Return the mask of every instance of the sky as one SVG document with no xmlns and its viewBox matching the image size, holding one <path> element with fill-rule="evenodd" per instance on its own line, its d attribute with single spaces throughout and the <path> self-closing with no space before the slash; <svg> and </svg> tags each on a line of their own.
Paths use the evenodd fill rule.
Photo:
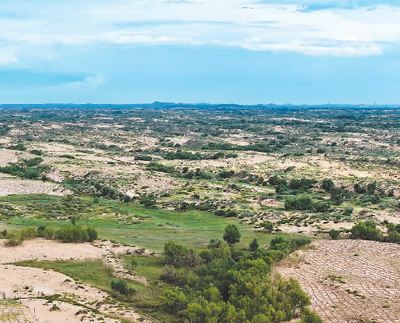
<svg viewBox="0 0 400 323">
<path fill-rule="evenodd" d="M 141 103 L 159 101 L 196 103 L 201 102 L 251 104 L 332 104 L 336 103 L 363 104 L 400 104 L 400 1 L 339 0 L 86 0 L 16 0 L 0 2 L 0 103 Z"/>
</svg>

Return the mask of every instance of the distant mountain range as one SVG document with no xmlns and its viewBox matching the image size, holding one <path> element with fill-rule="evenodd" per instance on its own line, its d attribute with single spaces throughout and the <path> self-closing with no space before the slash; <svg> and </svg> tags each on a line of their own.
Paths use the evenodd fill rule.
<svg viewBox="0 0 400 323">
<path fill-rule="evenodd" d="M 302 105 L 287 104 L 281 105 L 271 103 L 267 104 L 255 104 L 251 105 L 233 104 L 225 103 L 227 104 L 197 103 L 185 103 L 163 102 L 156 101 L 152 103 L 115 104 L 92 104 L 56 103 L 34 104 L 0 104 L 0 108 L 6 109 L 10 108 L 31 109 L 37 108 L 41 109 L 46 108 L 75 108 L 79 109 L 90 108 L 115 108 L 119 109 L 134 108 L 171 109 L 175 108 L 202 109 L 230 109 L 234 108 L 243 109 L 257 108 L 266 109 L 310 109 L 333 108 L 367 109 L 376 108 L 400 108 L 400 105 L 389 104 L 387 105 L 379 105 L 375 104 L 371 105 L 362 104 L 358 105 L 350 104 L 340 104 Z"/>
</svg>

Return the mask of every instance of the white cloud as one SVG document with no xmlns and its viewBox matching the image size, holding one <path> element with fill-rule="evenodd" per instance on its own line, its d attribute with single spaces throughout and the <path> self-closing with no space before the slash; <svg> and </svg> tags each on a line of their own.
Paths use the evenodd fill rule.
<svg viewBox="0 0 400 323">
<path fill-rule="evenodd" d="M 103 85 L 105 81 L 103 77 L 95 75 L 96 76 L 89 76 L 85 77 L 82 81 L 78 81 L 66 83 L 61 86 L 63 88 L 85 88 L 89 89 L 94 90 L 98 88 L 102 85 Z"/>
<path fill-rule="evenodd" d="M 116 0 L 112 2 L 101 0 L 88 0 L 80 2 L 61 1 L 57 2 L 44 2 L 42 6 L 46 5 L 46 11 L 40 10 L 40 3 L 36 3 L 36 9 L 30 3 L 31 18 L 0 19 L 0 40 L 14 46 L 22 48 L 31 44 L 50 47 L 57 43 L 69 46 L 104 43 L 120 45 L 148 44 L 213 45 L 236 46 L 250 50 L 269 51 L 292 51 L 310 55 L 337 56 L 356 56 L 379 55 L 389 48 L 400 45 L 400 8 L 384 5 L 372 7 L 356 7 L 352 9 L 334 8 L 307 12 L 301 4 L 269 4 L 254 0 Z M 12 62 L 12 55 L 7 56 L 0 54 L 0 62 Z"/>
<path fill-rule="evenodd" d="M 7 65 L 18 62 L 18 59 L 14 51 L 13 50 L 5 49 L 0 48 L 0 65 Z"/>
</svg>

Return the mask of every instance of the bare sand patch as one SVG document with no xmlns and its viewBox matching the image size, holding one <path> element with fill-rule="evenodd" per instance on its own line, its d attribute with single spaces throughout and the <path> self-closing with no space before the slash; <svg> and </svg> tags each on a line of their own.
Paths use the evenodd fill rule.
<svg viewBox="0 0 400 323">
<path fill-rule="evenodd" d="M 85 310 L 85 307 L 96 309 L 103 313 L 110 313 L 129 318 L 136 321 L 141 317 L 131 310 L 121 306 L 117 308 L 115 305 L 107 304 L 107 294 L 97 289 L 75 281 L 69 277 L 58 272 L 42 270 L 37 268 L 21 267 L 10 265 L 0 265 L 0 293 L 8 299 L 21 299 L 21 302 L 28 307 L 32 320 L 27 322 L 89 322 L 98 321 L 104 319 L 104 315 L 94 314 L 89 310 Z M 48 303 L 39 297 L 57 295 L 83 305 L 71 305 L 67 300 Z M 56 311 L 49 311 L 54 304 L 58 307 Z M 117 320 L 109 320 L 105 322 L 120 322 Z M 98 303 L 99 306 L 93 305 Z"/>
<path fill-rule="evenodd" d="M 11 163 L 15 163 L 18 162 L 18 158 L 15 152 L 5 149 L 0 149 L 0 167 L 2 167 L 6 166 Z"/>
<path fill-rule="evenodd" d="M 0 178 L 0 196 L 4 196 L 14 194 L 44 194 L 62 196 L 73 193 L 69 190 L 64 188 L 58 184 L 46 182 L 29 180 L 12 179 Z"/>
<path fill-rule="evenodd" d="M 0 144 L 7 144 L 11 142 L 11 138 L 7 137 L 2 137 L 4 138 L 0 138 Z"/>
<path fill-rule="evenodd" d="M 24 242 L 21 246 L 13 247 L 5 247 L 3 241 L 0 241 L 1 262 L 0 267 L 0 297 L 21 299 L 23 304 L 29 309 L 28 314 L 21 313 L 21 317 L 34 317 L 31 321 L 27 319 L 23 322 L 97 322 L 105 318 L 105 322 L 118 322 L 118 320 L 106 319 L 103 315 L 97 315 L 85 310 L 85 306 L 94 307 L 101 312 L 130 318 L 134 321 L 139 320 L 140 316 L 130 309 L 106 302 L 107 294 L 97 289 L 75 281 L 69 277 L 60 273 L 35 268 L 14 266 L 8 263 L 26 260 L 50 261 L 59 260 L 81 261 L 102 259 L 105 265 L 112 267 L 117 277 L 133 279 L 142 283 L 146 283 L 145 279 L 131 274 L 123 267 L 118 258 L 118 254 L 135 254 L 139 248 L 116 244 L 106 241 L 96 241 L 96 243 L 64 244 L 56 241 L 40 239 L 35 239 Z M 76 301 L 83 306 L 73 305 L 65 301 L 61 302 L 53 302 L 61 309 L 54 312 L 49 310 L 54 303 L 48 304 L 37 297 L 56 295 L 61 295 Z M 11 311 L 5 307 L 4 311 Z M 143 252 L 149 254 L 148 250 Z M 95 306 L 96 302 L 100 305 Z M 76 315 L 79 310 L 80 314 Z"/>
<path fill-rule="evenodd" d="M 89 243 L 74 243 L 64 244 L 54 240 L 34 239 L 30 240 L 24 241 L 22 245 L 15 247 L 8 247 L 4 246 L 4 240 L 0 240 L 0 255 L 1 253 L 0 263 L 9 263 L 27 260 L 36 260 L 40 261 L 49 260 L 73 260 L 96 259 L 100 258 L 106 253 L 101 249 Z"/>
<path fill-rule="evenodd" d="M 296 278 L 303 288 L 310 296 L 312 300 L 311 308 L 320 315 L 323 321 L 327 323 L 362 322 L 359 320 L 364 318 L 364 322 L 391 323 L 400 322 L 400 245 L 394 244 L 355 240 L 345 240 L 331 241 L 321 240 L 313 243 L 316 249 L 297 251 L 301 260 L 292 267 L 288 261 L 278 265 L 275 270 L 284 276 Z"/>
</svg>

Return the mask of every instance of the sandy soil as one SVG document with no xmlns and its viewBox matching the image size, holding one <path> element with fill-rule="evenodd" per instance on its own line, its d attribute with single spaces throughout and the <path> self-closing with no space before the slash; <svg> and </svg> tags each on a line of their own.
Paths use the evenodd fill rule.
<svg viewBox="0 0 400 323">
<path fill-rule="evenodd" d="M 18 161 L 18 158 L 15 152 L 10 150 L 4 149 L 0 149 L 0 167 L 3 167 L 11 163 L 14 163 Z"/>
<path fill-rule="evenodd" d="M 4 297 L 13 299 L 18 298 L 30 310 L 28 315 L 34 319 L 27 322 L 89 322 L 98 321 L 105 318 L 104 315 L 95 314 L 86 308 L 97 309 L 101 312 L 112 313 L 118 314 L 136 321 L 141 317 L 130 310 L 122 308 L 118 309 L 110 304 L 106 304 L 106 300 L 107 294 L 97 289 L 75 281 L 63 274 L 52 271 L 46 271 L 41 269 L 24 267 L 19 267 L 11 265 L 0 265 L 0 294 Z M 68 301 L 47 303 L 45 300 L 39 299 L 36 297 L 51 296 L 57 294 L 74 301 L 82 305 L 71 305 Z M 57 311 L 49 311 L 54 304 L 58 306 Z M 116 320 L 108 320 L 108 322 L 116 322 Z M 96 302 L 101 305 L 95 306 Z"/>
<path fill-rule="evenodd" d="M 4 240 L 0 240 L 0 255 L 1 253 L 0 263 L 11 263 L 24 260 L 37 260 L 41 261 L 46 260 L 72 260 L 95 259 L 101 258 L 105 253 L 103 250 L 88 243 L 80 243 L 64 244 L 53 240 L 35 239 L 25 241 L 21 246 L 10 248 L 4 246 Z"/>
<path fill-rule="evenodd" d="M 72 194 L 71 190 L 66 189 L 61 186 L 57 184 L 39 181 L 25 180 L 14 179 L 0 178 L 0 196 L 3 196 L 13 194 L 45 194 L 62 196 Z"/>
<path fill-rule="evenodd" d="M 0 241 L 0 298 L 20 298 L 25 308 L 18 309 L 21 313 L 19 322 L 98 322 L 104 319 L 108 323 L 120 321 L 108 319 L 103 315 L 95 314 L 89 310 L 85 310 L 85 306 L 99 310 L 101 312 L 126 317 L 134 321 L 141 320 L 140 316 L 130 309 L 106 303 L 107 294 L 97 289 L 75 281 L 69 277 L 53 271 L 46 271 L 38 268 L 20 267 L 7 264 L 10 263 L 25 260 L 73 260 L 102 259 L 105 264 L 112 267 L 117 276 L 136 280 L 146 284 L 145 279 L 129 274 L 119 262 L 118 255 L 122 253 L 134 253 L 139 249 L 109 242 L 97 241 L 93 244 L 86 243 L 80 244 L 65 244 L 55 241 L 37 239 L 26 241 L 20 246 L 11 248 L 5 247 L 3 241 Z M 68 302 L 56 302 L 49 304 L 44 300 L 36 298 L 45 295 L 51 296 L 57 294 L 64 295 L 82 305 L 73 305 Z M 6 306 L 0 306 L 0 313 L 10 313 L 16 310 Z M 59 311 L 49 311 L 54 303 L 59 307 Z"/>
<path fill-rule="evenodd" d="M 400 245 L 370 241 L 348 240 L 339 240 L 337 241 L 318 241 L 314 242 L 315 249 L 295 252 L 298 256 L 292 261 L 288 260 L 278 265 L 275 270 L 287 277 L 293 277 L 299 281 L 302 287 L 310 296 L 312 300 L 311 308 L 320 315 L 324 323 L 366 322 L 389 323 L 400 322 Z M 342 283 L 327 276 L 336 276 L 341 278 Z"/>
</svg>

